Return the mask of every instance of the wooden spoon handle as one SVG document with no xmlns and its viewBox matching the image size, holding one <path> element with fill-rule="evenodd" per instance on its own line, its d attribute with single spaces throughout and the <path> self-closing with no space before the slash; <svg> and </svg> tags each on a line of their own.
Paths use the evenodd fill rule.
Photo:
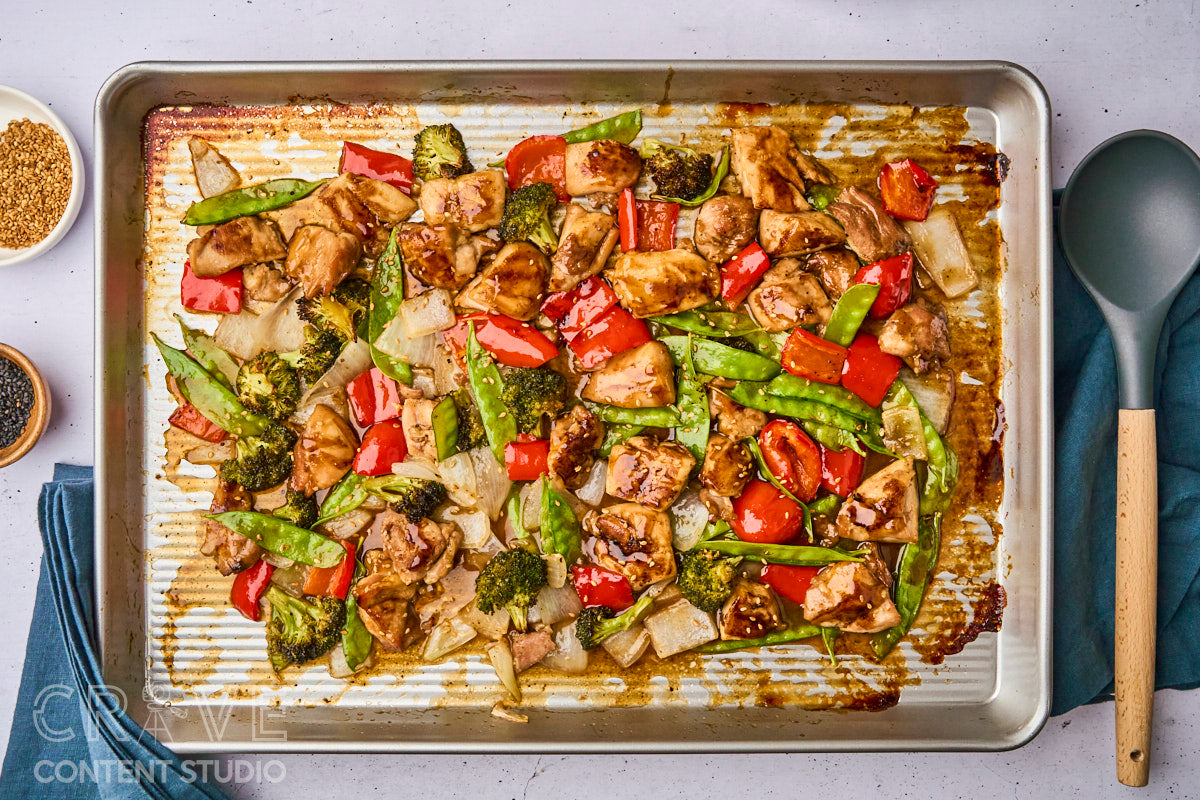
<svg viewBox="0 0 1200 800">
<path fill-rule="evenodd" d="M 1157 552 L 1157 479 L 1155 413 L 1153 409 L 1120 409 L 1119 414 L 1117 484 L 1116 551 L 1115 670 L 1117 776 L 1121 784 L 1144 787 L 1148 783 L 1151 745 L 1155 664 Z"/>
</svg>

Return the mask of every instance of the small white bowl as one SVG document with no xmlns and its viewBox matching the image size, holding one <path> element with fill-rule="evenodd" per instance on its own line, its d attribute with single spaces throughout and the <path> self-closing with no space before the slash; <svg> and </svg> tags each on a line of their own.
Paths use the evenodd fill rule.
<svg viewBox="0 0 1200 800">
<path fill-rule="evenodd" d="M 27 118 L 33 122 L 48 124 L 56 131 L 66 144 L 72 163 L 72 185 L 66 209 L 54 229 L 40 242 L 22 249 L 12 249 L 0 247 L 0 267 L 12 265 L 34 258 L 48 251 L 63 238 L 76 219 L 83 201 L 85 168 L 77 142 L 63 121 L 41 101 L 26 93 L 11 87 L 0 85 L 0 132 L 12 121 Z"/>
</svg>

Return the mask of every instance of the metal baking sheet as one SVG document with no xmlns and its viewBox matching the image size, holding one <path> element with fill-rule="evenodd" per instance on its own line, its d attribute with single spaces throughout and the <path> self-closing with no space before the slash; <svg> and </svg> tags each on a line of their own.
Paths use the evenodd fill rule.
<svg viewBox="0 0 1200 800">
<path fill-rule="evenodd" d="M 1043 725 L 1049 707 L 1051 438 L 1048 102 L 1037 80 L 1017 66 L 1002 63 L 736 62 L 702 63 L 472 63 L 234 64 L 136 63 L 111 76 L 96 103 L 97 371 L 97 547 L 99 628 L 105 679 L 125 692 L 132 714 L 178 751 L 715 751 L 855 749 L 1000 749 L 1022 745 Z M 981 618 L 980 587 L 1002 585 L 1008 598 L 1002 627 L 933 665 L 907 640 L 884 666 L 847 655 L 834 670 L 812 648 L 792 647 L 707 658 L 681 670 L 646 667 L 629 675 L 567 676 L 542 670 L 522 676 L 532 720 L 526 725 L 499 722 L 486 714 L 502 693 L 490 666 L 476 654 L 436 666 L 400 659 L 348 685 L 314 664 L 276 683 L 263 663 L 261 626 L 247 624 L 223 602 L 227 585 L 196 554 L 198 510 L 208 506 L 203 470 L 164 464 L 167 399 L 148 341 L 148 329 L 169 330 L 184 242 L 175 220 L 190 197 L 181 182 L 179 140 L 153 134 L 159 108 L 172 107 L 171 120 L 228 135 L 222 151 L 254 160 L 237 142 L 252 143 L 260 161 L 245 166 L 255 179 L 333 169 L 327 141 L 404 142 L 421 122 L 452 118 L 484 162 L 526 134 L 569 127 L 575 120 L 631 107 L 646 107 L 648 136 L 725 126 L 739 113 L 764 121 L 787 109 L 841 105 L 847 113 L 825 116 L 812 148 L 829 157 L 860 155 L 886 138 L 848 135 L 861 120 L 915 120 L 910 108 L 960 107 L 959 123 L 932 130 L 949 144 L 988 142 L 1012 161 L 999 206 L 987 214 L 1002 234 L 995 293 L 1002 344 L 999 391 L 1007 422 L 1002 455 L 1003 494 L 994 520 L 967 518 L 942 548 L 982 548 L 989 556 L 971 576 L 940 571 L 917 627 L 952 624 L 962 631 Z M 287 127 L 272 127 L 273 109 L 293 115 Z"/>
</svg>

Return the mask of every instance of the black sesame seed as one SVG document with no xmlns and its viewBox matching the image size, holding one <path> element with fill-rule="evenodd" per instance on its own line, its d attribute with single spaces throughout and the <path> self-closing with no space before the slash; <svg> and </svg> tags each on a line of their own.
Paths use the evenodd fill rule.
<svg viewBox="0 0 1200 800">
<path fill-rule="evenodd" d="M 34 395 L 32 383 L 29 377 L 17 364 L 6 358 L 0 356 L 0 449 L 6 448 L 16 442 L 25 429 L 33 407 Z"/>
</svg>

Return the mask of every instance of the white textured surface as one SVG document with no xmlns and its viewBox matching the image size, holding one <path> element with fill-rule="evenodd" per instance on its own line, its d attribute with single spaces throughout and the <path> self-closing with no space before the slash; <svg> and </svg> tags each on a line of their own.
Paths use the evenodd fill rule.
<svg viewBox="0 0 1200 800">
<path fill-rule="evenodd" d="M 156 2 L 13 4 L 0 27 L 0 80 L 44 98 L 71 126 L 89 159 L 92 100 L 102 80 L 121 64 L 141 59 L 564 58 L 995 58 L 1015 61 L 1032 69 L 1046 85 L 1054 107 L 1054 182 L 1059 186 L 1086 151 L 1113 133 L 1142 126 L 1166 130 L 1200 149 L 1200 16 L 1191 0 L 1056 4 L 1025 0 L 1002 4 L 935 1 L 923 4 L 824 1 L 727 4 L 697 0 L 675 11 L 646 2 L 414 5 L 360 0 L 349 13 L 331 1 L 265 2 L 212 0 L 200 5 Z M 232 790 L 239 797 L 281 797 L 335 774 L 341 794 L 376 791 L 486 797 L 624 796 L 639 790 L 661 796 L 740 796 L 752 780 L 760 797 L 796 797 L 797 778 L 806 794 L 848 789 L 897 797 L 970 796 L 1095 798 L 1125 794 L 1112 778 L 1112 705 L 1106 703 L 1054 719 L 1034 743 L 1012 754 L 938 755 L 679 757 L 324 757 L 282 757 L 287 782 L 243 785 Z M 0 632 L 7 642 L 24 641 L 40 556 L 35 524 L 36 492 L 56 461 L 91 462 L 91 221 L 90 203 L 62 245 L 43 259 L 0 271 L 0 340 L 20 348 L 39 364 L 55 396 L 51 428 L 31 456 L 0 474 L 5 554 L 0 570 L 8 601 Z M 1160 692 L 1151 787 L 1142 797 L 1200 797 L 1200 693 Z M 24 648 L 15 645 L 0 652 L 0 720 L 8 720 L 19 679 Z M 7 726 L 0 722 L 0 742 L 7 741 Z"/>
</svg>

